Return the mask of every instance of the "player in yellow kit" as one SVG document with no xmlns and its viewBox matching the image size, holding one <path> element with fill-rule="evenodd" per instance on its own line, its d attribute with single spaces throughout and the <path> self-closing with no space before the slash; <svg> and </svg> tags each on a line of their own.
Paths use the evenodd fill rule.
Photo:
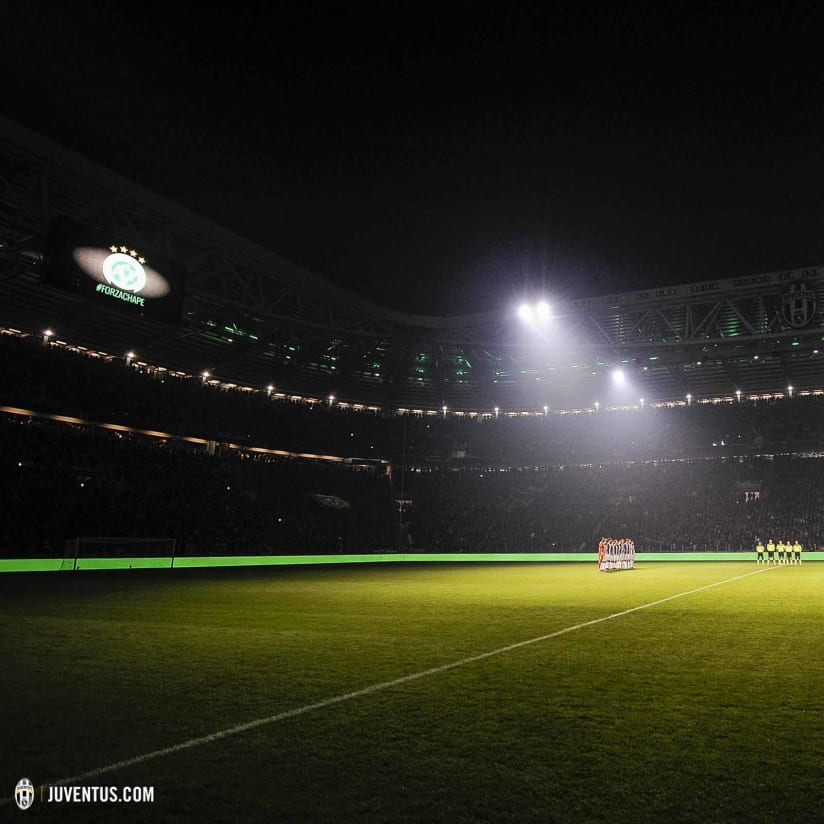
<svg viewBox="0 0 824 824">
<path fill-rule="evenodd" d="M 772 563 L 774 562 L 776 546 L 773 540 L 769 539 L 766 546 L 767 554 L 767 563 Z"/>
<path fill-rule="evenodd" d="M 801 564 L 802 545 L 797 539 L 794 543 L 792 548 L 793 552 L 793 558 L 792 562 L 795 564 Z"/>
<path fill-rule="evenodd" d="M 764 563 L 764 558 L 765 548 L 762 541 L 758 538 L 756 546 L 757 560 L 758 565 Z"/>
</svg>

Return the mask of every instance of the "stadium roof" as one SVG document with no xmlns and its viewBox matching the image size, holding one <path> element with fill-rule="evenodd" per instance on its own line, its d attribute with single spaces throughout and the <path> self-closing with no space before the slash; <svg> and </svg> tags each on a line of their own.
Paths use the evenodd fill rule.
<svg viewBox="0 0 824 824">
<path fill-rule="evenodd" d="M 512 305 L 495 312 L 447 317 L 413 315 L 385 309 L 6 119 L 0 121 L 0 325 L 38 334 L 48 325 L 67 341 L 121 357 L 131 350 L 146 362 L 193 374 L 207 370 L 217 379 L 262 389 L 272 384 L 281 392 L 390 407 L 476 411 L 560 409 L 616 404 L 696 398 L 784 392 L 790 385 L 799 392 L 824 388 L 823 345 L 824 266 L 707 281 L 567 302 L 552 299 L 552 319 L 543 324 L 523 324 Z M 168 323 L 124 313 L 43 283 L 42 262 L 51 218 L 62 216 L 158 250 L 185 270 L 187 277 L 181 323 Z M 623 383 L 612 380 L 617 369 L 623 370 Z"/>
</svg>

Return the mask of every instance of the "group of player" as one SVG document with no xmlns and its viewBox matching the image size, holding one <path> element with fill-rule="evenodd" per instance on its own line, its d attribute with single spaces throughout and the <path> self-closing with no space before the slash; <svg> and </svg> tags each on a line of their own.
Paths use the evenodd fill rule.
<svg viewBox="0 0 824 824">
<path fill-rule="evenodd" d="M 599 571 L 607 571 L 623 569 L 630 569 L 634 568 L 635 550 L 634 540 L 630 538 L 604 538 L 599 541 L 598 550 L 598 565 Z"/>
<path fill-rule="evenodd" d="M 802 550 L 803 552 L 802 544 L 797 540 L 792 543 L 779 540 L 777 544 L 771 539 L 764 545 L 762 541 L 758 538 L 756 548 L 757 564 L 801 564 Z"/>
</svg>

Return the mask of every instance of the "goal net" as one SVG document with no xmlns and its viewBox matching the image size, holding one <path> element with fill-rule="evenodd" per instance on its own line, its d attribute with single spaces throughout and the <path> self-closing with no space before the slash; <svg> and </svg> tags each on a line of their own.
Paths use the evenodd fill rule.
<svg viewBox="0 0 824 824">
<path fill-rule="evenodd" d="M 66 541 L 61 569 L 69 569 L 74 570 L 92 566 L 99 568 L 104 565 L 102 561 L 111 561 L 113 566 L 119 567 L 128 566 L 174 566 L 176 540 L 172 538 L 134 538 L 91 536 L 81 536 Z M 83 561 L 97 558 L 98 562 L 84 565 Z"/>
</svg>

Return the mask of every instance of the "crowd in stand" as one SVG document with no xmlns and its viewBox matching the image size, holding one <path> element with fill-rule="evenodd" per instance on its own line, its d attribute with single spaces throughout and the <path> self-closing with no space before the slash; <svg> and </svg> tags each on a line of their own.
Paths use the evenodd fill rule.
<svg viewBox="0 0 824 824">
<path fill-rule="evenodd" d="M 0 552 L 6 556 L 22 554 L 62 555 L 69 540 L 83 536 L 135 538 L 174 538 L 180 554 L 205 554 L 375 551 L 387 546 L 391 514 L 389 481 L 385 472 L 297 459 L 255 455 L 239 452 L 216 456 L 191 444 L 3 414 L 0 418 L 0 512 Z M 348 509 L 336 509 L 318 502 L 329 498 L 347 501 Z"/>
<path fill-rule="evenodd" d="M 156 438 L 17 414 L 0 414 L 0 555 L 62 555 L 67 541 L 78 536 L 175 537 L 179 554 L 270 554 L 399 551 L 506 552 L 594 551 L 602 535 L 632 535 L 637 550 L 752 550 L 758 538 L 799 539 L 808 550 L 824 543 L 824 458 L 810 457 L 824 442 L 824 400 L 816 397 L 760 402 L 482 420 L 385 414 L 271 400 L 266 394 L 219 390 L 194 380 L 145 373 L 120 361 L 105 362 L 29 340 L 0 339 L 0 405 L 209 439 L 286 450 L 386 459 L 387 464 L 367 467 L 328 461 L 278 457 L 239 449 L 210 449 L 175 438 Z M 331 495 L 347 503 L 342 509 L 322 504 Z M 397 499 L 412 501 L 399 513 Z"/>
<path fill-rule="evenodd" d="M 632 535 L 638 552 L 704 550 L 751 551 L 758 537 L 773 535 L 798 536 L 809 549 L 824 542 L 824 458 L 782 457 L 778 458 L 686 460 L 628 464 L 619 463 L 534 469 L 472 471 L 462 470 L 408 473 L 407 491 L 413 502 L 409 530 L 416 545 L 461 551 L 594 551 L 601 535 Z"/>
</svg>

